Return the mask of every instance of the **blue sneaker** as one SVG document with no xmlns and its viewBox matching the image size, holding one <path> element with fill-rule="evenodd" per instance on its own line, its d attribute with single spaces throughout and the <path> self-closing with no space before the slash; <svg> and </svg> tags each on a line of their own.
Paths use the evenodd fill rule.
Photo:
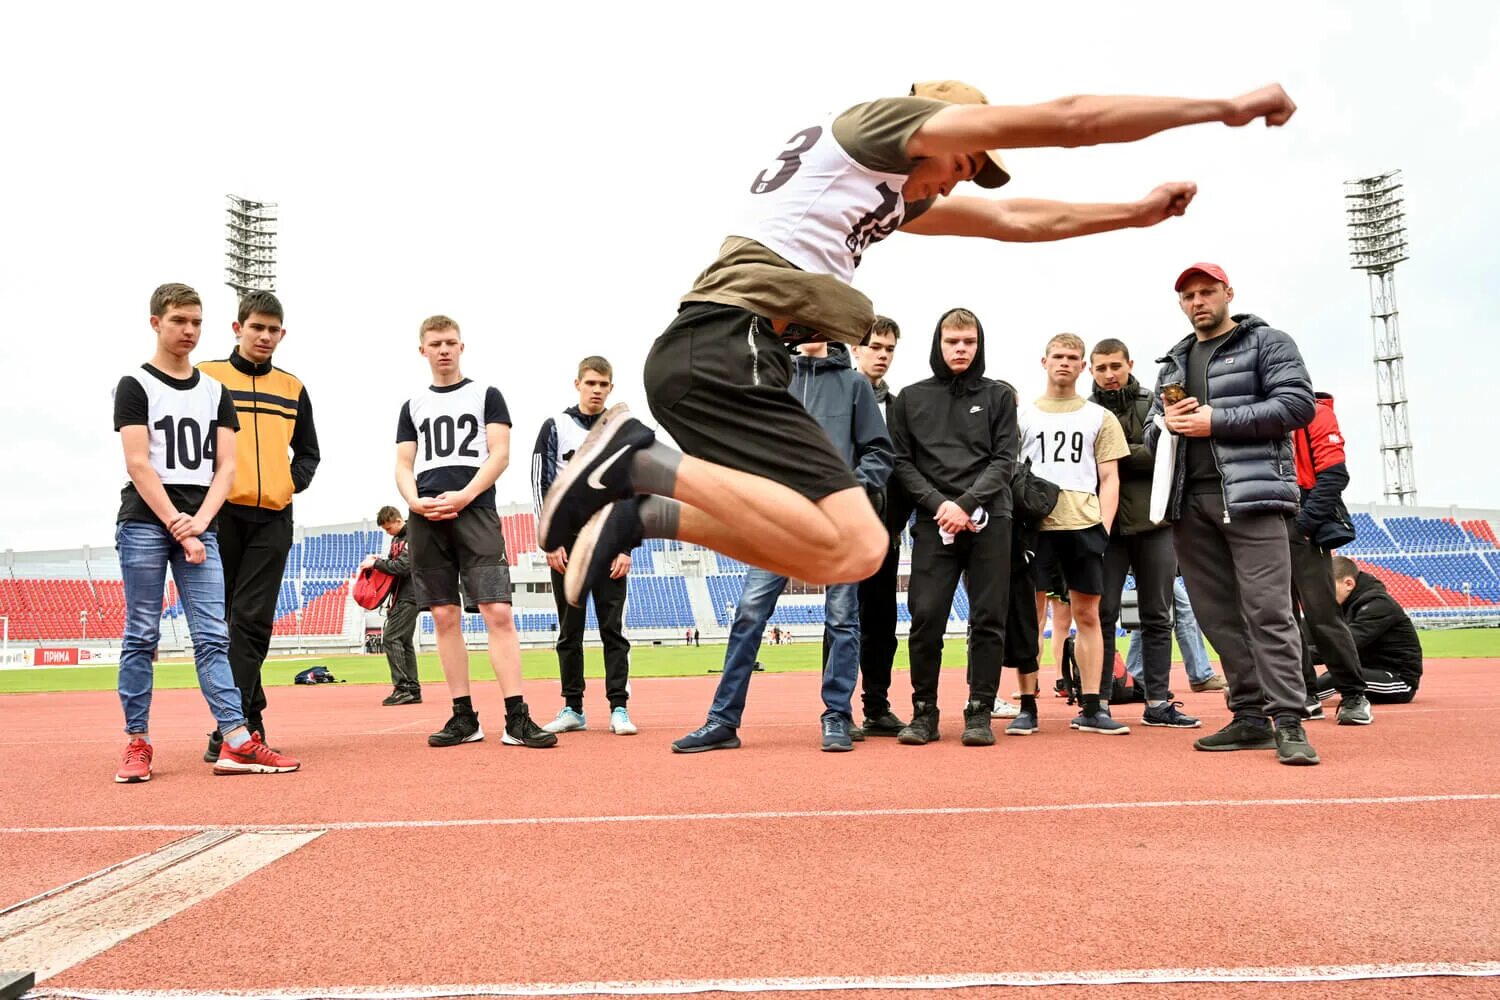
<svg viewBox="0 0 1500 1000">
<path fill-rule="evenodd" d="M 1006 736 L 1021 736 L 1034 734 L 1039 728 L 1037 712 L 1022 709 L 1018 711 L 1016 717 L 1009 723 L 1004 731 Z"/>
<path fill-rule="evenodd" d="M 582 731 L 587 729 L 586 718 L 584 714 L 565 706 L 554 719 L 541 727 L 543 731 L 554 734 L 575 731 Z"/>
<path fill-rule="evenodd" d="M 715 721 L 709 721 L 704 726 L 671 743 L 672 751 L 678 753 L 694 753 L 714 750 L 738 748 L 742 745 L 736 729 Z"/>
<path fill-rule="evenodd" d="M 1128 726 L 1113 719 L 1109 713 L 1102 709 L 1093 715 L 1087 716 L 1081 714 L 1074 719 L 1070 726 L 1082 732 L 1096 733 L 1107 735 L 1127 735 L 1130 731 Z"/>
<path fill-rule="evenodd" d="M 1183 713 L 1178 710 L 1183 703 L 1173 701 L 1157 706 L 1147 706 L 1142 717 L 1142 724 L 1146 726 L 1176 728 L 1197 728 L 1201 726 L 1201 720 Z"/>
<path fill-rule="evenodd" d="M 634 735 L 639 731 L 631 719 L 627 709 L 623 705 L 612 709 L 609 728 L 611 732 L 617 735 Z"/>
<path fill-rule="evenodd" d="M 854 750 L 850 729 L 850 722 L 847 717 L 833 712 L 822 716 L 822 750 L 826 752 L 840 752 Z"/>
</svg>

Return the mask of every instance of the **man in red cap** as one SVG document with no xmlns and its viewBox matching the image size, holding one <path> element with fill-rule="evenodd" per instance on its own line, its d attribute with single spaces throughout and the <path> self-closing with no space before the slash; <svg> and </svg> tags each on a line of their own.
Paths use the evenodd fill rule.
<svg viewBox="0 0 1500 1000">
<path fill-rule="evenodd" d="M 1301 638 L 1293 617 L 1287 519 L 1297 514 L 1299 497 L 1290 434 L 1313 418 L 1314 398 L 1308 373 L 1293 339 L 1252 314 L 1228 312 L 1235 293 L 1223 268 L 1211 263 L 1196 263 L 1182 272 L 1175 283 L 1180 306 L 1195 331 L 1170 349 L 1159 377 L 1145 441 L 1150 448 L 1173 447 L 1174 469 L 1166 510 L 1174 530 L 1174 546 L 1196 617 L 1222 661 L 1233 719 L 1226 727 L 1195 742 L 1196 749 L 1208 751 L 1275 749 L 1281 763 L 1307 765 L 1320 761 L 1303 732 L 1305 693 L 1301 677 Z M 1161 414 L 1168 436 L 1162 439 L 1156 416 Z"/>
<path fill-rule="evenodd" d="M 786 392 L 793 370 L 785 343 L 819 339 L 859 344 L 872 328 L 873 304 L 849 285 L 865 250 L 896 231 L 1023 242 L 1055 240 L 1161 222 L 1184 212 L 1197 190 L 1191 182 L 1166 183 L 1133 203 L 1081 204 L 1025 199 L 998 201 L 949 196 L 963 180 L 996 189 L 1010 178 L 996 150 L 1131 142 L 1192 123 L 1282 125 L 1297 107 L 1278 84 L 1228 100 L 1079 96 L 1028 106 L 992 106 L 972 87 L 953 80 L 913 85 L 909 96 L 872 100 L 832 117 L 796 123 L 780 151 L 747 179 L 746 211 L 715 259 L 684 296 L 679 313 L 648 354 L 644 380 L 653 415 L 683 450 L 679 453 L 656 439 L 653 431 L 618 407 L 601 420 L 546 498 L 539 527 L 544 549 L 580 533 L 564 586 L 575 604 L 609 571 L 604 554 L 646 536 L 691 540 L 775 573 L 817 583 L 853 582 L 872 575 L 885 555 L 889 538 L 853 473 L 804 408 Z M 976 505 L 967 499 L 947 522 L 967 521 Z"/>
</svg>

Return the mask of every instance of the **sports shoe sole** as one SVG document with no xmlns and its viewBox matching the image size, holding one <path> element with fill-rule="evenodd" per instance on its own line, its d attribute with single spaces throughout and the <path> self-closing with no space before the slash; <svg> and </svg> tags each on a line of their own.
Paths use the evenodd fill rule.
<svg viewBox="0 0 1500 1000">
<path fill-rule="evenodd" d="M 562 500 L 578 477 L 586 473 L 594 451 L 606 447 L 630 413 L 628 404 L 620 403 L 608 409 L 585 437 L 554 482 L 544 501 L 538 525 L 537 536 L 545 551 L 552 551 L 546 545 L 553 520 Z"/>
<path fill-rule="evenodd" d="M 450 742 L 446 740 L 438 739 L 438 734 L 431 735 L 428 739 L 428 745 L 432 747 L 450 747 L 475 742 L 481 741 L 486 737 L 481 727 L 477 728 L 475 732 L 469 736 L 455 741 Z"/>
<path fill-rule="evenodd" d="M 216 763 L 212 772 L 217 775 L 232 775 L 258 773 L 266 774 L 295 772 L 300 769 L 300 762 L 292 766 L 275 766 L 252 763 L 227 762 L 221 757 L 220 761 Z"/>
<path fill-rule="evenodd" d="M 680 747 L 674 742 L 671 747 L 673 753 L 691 754 L 724 749 L 733 749 L 741 747 L 741 741 L 737 736 L 729 740 L 716 743 L 693 747 Z"/>
<path fill-rule="evenodd" d="M 854 750 L 852 739 L 847 743 L 832 743 L 824 742 L 821 747 L 822 752 L 849 752 Z"/>
<path fill-rule="evenodd" d="M 1098 728 L 1092 726 L 1079 724 L 1081 725 L 1074 727 L 1077 731 L 1102 735 L 1128 735 L 1130 731 L 1129 726 L 1123 725 L 1117 728 L 1108 729 Z"/>
<path fill-rule="evenodd" d="M 551 748 L 556 746 L 558 742 L 554 734 L 547 734 L 552 737 L 550 741 L 538 740 L 526 740 L 512 736 L 508 731 L 502 734 L 501 740 L 503 745 L 520 746 L 531 748 Z"/>
<path fill-rule="evenodd" d="M 591 516 L 582 529 L 574 545 L 564 576 L 564 597 L 572 607 L 582 607 L 584 588 L 588 581 L 588 568 L 606 523 L 613 510 L 615 503 L 611 501 Z"/>
<path fill-rule="evenodd" d="M 1306 766 L 1315 765 L 1320 763 L 1320 759 L 1314 750 L 1310 755 L 1297 754 L 1295 755 L 1284 756 L 1278 752 L 1277 758 L 1279 763 L 1290 766 Z"/>
<path fill-rule="evenodd" d="M 638 728 L 632 723 L 623 726 L 619 725 L 612 721 L 610 725 L 610 732 L 616 735 L 629 736 L 638 734 Z"/>
<path fill-rule="evenodd" d="M 925 745 L 931 742 L 935 742 L 940 740 L 940 734 L 935 733 L 930 739 L 914 737 L 908 738 L 903 735 L 898 735 L 898 741 L 904 745 L 911 745 L 916 746 Z"/>
<path fill-rule="evenodd" d="M 960 740 L 961 744 L 965 746 L 994 746 L 996 741 L 993 731 L 987 730 L 979 734 L 971 734 L 967 732 L 961 735 Z"/>
<path fill-rule="evenodd" d="M 114 779 L 115 783 L 139 783 L 151 780 L 151 775 L 149 772 L 143 776 L 135 776 L 125 777 L 117 774 Z"/>
<path fill-rule="evenodd" d="M 1239 751 L 1276 750 L 1276 744 L 1273 736 L 1268 736 L 1264 740 L 1216 745 L 1204 745 L 1202 740 L 1195 741 L 1193 745 L 1196 750 L 1208 752 Z"/>
<path fill-rule="evenodd" d="M 556 734 L 579 731 L 587 731 L 587 723 L 577 724 L 570 720 L 560 723 L 556 719 L 545 724 L 540 727 L 543 731 L 552 734 Z M 552 728 L 555 726 L 559 728 Z"/>
<path fill-rule="evenodd" d="M 1039 731 L 1039 726 L 1028 728 L 1019 728 L 1007 726 L 1003 733 L 1008 736 L 1025 736 L 1034 734 Z"/>
<path fill-rule="evenodd" d="M 1350 717 L 1340 713 L 1337 719 L 1337 725 L 1344 726 L 1367 726 L 1373 724 L 1373 715 L 1367 715 L 1361 718 L 1357 717 Z"/>
</svg>

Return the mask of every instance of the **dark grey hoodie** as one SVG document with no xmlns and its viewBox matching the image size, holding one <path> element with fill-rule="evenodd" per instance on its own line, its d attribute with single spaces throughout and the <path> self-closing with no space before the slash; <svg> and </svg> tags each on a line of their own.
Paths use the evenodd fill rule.
<svg viewBox="0 0 1500 1000">
<path fill-rule="evenodd" d="M 1015 390 L 1007 383 L 985 377 L 985 335 L 981 324 L 978 330 L 978 343 L 974 361 L 963 374 L 954 375 L 942 359 L 940 336 L 944 314 L 934 330 L 930 358 L 933 376 L 904 388 L 891 411 L 891 432 L 896 451 L 895 478 L 921 509 L 934 514 L 944 501 L 953 500 L 969 515 L 982 506 L 990 516 L 1011 516 L 1011 478 L 1019 447 Z"/>
</svg>

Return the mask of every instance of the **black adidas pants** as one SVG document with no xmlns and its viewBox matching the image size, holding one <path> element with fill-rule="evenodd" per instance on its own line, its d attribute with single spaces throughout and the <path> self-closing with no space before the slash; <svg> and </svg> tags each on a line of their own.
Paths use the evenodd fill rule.
<svg viewBox="0 0 1500 1000">
<path fill-rule="evenodd" d="M 1411 702 L 1415 696 L 1417 689 L 1408 683 L 1399 675 L 1387 670 L 1366 667 L 1362 670 L 1366 686 L 1364 694 L 1372 704 L 1402 704 Z M 1320 701 L 1329 699 L 1340 693 L 1331 674 L 1325 673 L 1316 678 L 1316 696 Z"/>
</svg>

